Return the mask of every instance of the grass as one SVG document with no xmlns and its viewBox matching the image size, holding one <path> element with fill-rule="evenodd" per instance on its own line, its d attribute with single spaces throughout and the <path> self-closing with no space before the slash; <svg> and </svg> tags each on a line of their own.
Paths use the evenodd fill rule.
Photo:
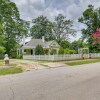
<svg viewBox="0 0 100 100">
<path fill-rule="evenodd" d="M 4 61 L 2 60 L 0 60 L 0 66 L 3 66 L 4 65 Z"/>
<path fill-rule="evenodd" d="M 64 63 L 71 66 L 81 65 L 84 64 L 88 64 L 93 63 L 100 62 L 100 59 L 95 59 L 97 60 L 88 60 L 82 61 L 72 62 Z"/>
<path fill-rule="evenodd" d="M 1 68 L 0 71 L 0 75 L 12 74 L 21 73 L 22 71 L 22 69 L 20 68 L 12 67 L 10 68 Z"/>
</svg>

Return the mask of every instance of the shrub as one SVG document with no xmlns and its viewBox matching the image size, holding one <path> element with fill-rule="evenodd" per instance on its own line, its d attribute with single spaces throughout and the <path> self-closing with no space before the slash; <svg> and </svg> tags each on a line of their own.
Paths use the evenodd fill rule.
<svg viewBox="0 0 100 100">
<path fill-rule="evenodd" d="M 1 46 L 0 47 L 0 54 L 1 54 L 5 53 L 6 49 L 5 51 L 5 47 Z"/>
<path fill-rule="evenodd" d="M 64 49 L 63 48 L 59 48 L 58 54 L 64 54 Z"/>
<path fill-rule="evenodd" d="M 19 54 L 18 56 L 17 54 L 17 59 L 22 59 L 23 58 L 23 54 Z"/>
<path fill-rule="evenodd" d="M 46 49 L 44 50 L 44 54 L 48 55 L 49 51 L 50 50 Z"/>
<path fill-rule="evenodd" d="M 69 49 L 64 49 L 64 54 L 69 54 Z"/>
<path fill-rule="evenodd" d="M 64 52 L 64 54 L 75 54 L 77 52 L 75 50 L 65 49 Z"/>
<path fill-rule="evenodd" d="M 42 46 L 41 45 L 37 45 L 35 49 L 35 55 L 44 55 L 44 51 Z"/>
<path fill-rule="evenodd" d="M 54 49 L 52 49 L 50 53 L 52 55 L 57 54 L 57 51 Z"/>
<path fill-rule="evenodd" d="M 16 58 L 17 57 L 17 53 L 18 52 L 14 51 L 10 53 L 10 58 Z"/>
<path fill-rule="evenodd" d="M 69 54 L 75 54 L 77 52 L 74 50 L 69 50 Z"/>
</svg>

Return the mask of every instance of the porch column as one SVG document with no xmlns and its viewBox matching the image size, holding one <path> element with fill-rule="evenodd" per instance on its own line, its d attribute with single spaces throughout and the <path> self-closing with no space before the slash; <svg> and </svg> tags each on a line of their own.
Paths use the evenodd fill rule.
<svg viewBox="0 0 100 100">
<path fill-rule="evenodd" d="M 17 49 L 17 55 L 19 55 L 19 49 Z"/>
<path fill-rule="evenodd" d="M 59 49 L 56 49 L 58 55 L 58 53 Z"/>
<path fill-rule="evenodd" d="M 33 49 L 33 55 L 35 55 L 35 49 Z"/>
<path fill-rule="evenodd" d="M 49 47 L 48 54 L 49 54 L 49 56 L 51 51 Z"/>
<path fill-rule="evenodd" d="M 24 54 L 24 48 L 22 48 L 22 54 Z"/>
</svg>

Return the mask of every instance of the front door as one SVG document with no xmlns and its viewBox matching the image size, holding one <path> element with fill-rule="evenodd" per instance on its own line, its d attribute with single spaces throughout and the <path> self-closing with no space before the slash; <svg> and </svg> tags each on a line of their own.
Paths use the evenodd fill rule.
<svg viewBox="0 0 100 100">
<path fill-rule="evenodd" d="M 33 50 L 31 48 L 31 55 L 33 55 Z"/>
</svg>

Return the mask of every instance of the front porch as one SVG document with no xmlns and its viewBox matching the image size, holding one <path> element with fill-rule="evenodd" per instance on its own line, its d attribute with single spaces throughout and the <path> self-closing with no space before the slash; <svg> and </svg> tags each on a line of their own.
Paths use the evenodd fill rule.
<svg viewBox="0 0 100 100">
<path fill-rule="evenodd" d="M 23 54 L 24 55 L 35 55 L 35 48 L 19 48 L 21 49 L 17 49 L 17 55 Z M 44 49 L 44 53 L 45 55 L 49 55 L 58 54 L 58 52 L 59 48 L 42 48 Z M 55 52 L 52 52 L 53 51 Z"/>
<path fill-rule="evenodd" d="M 23 54 L 24 55 L 35 55 L 35 49 L 17 49 L 17 55 Z"/>
</svg>

